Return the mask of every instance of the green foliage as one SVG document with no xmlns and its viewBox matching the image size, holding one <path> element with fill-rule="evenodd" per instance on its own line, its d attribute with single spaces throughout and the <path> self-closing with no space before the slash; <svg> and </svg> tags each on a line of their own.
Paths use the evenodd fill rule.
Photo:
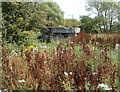
<svg viewBox="0 0 120 92">
<path fill-rule="evenodd" d="M 46 27 L 51 27 L 58 26 L 63 24 L 64 16 L 63 18 L 63 13 L 59 6 L 56 3 L 52 2 L 43 2 L 39 3 L 35 2 L 36 3 L 26 2 L 2 2 L 2 8 L 3 26 L 3 40 L 7 40 L 7 41 L 11 42 L 15 41 L 16 43 L 24 41 L 24 39 L 32 33 L 35 32 L 41 32 L 39 31 L 48 28 Z"/>
<path fill-rule="evenodd" d="M 63 12 L 57 4 L 58 3 L 52 2 L 44 2 L 41 4 L 41 8 L 42 12 L 46 14 L 46 17 L 48 21 L 47 25 L 48 27 L 52 27 L 60 25 L 63 25 L 64 19 Z"/>
<path fill-rule="evenodd" d="M 19 2 L 2 2 L 2 7 L 3 17 L 2 15 L 3 19 L 3 39 L 4 37 L 6 41 L 7 40 L 11 42 L 12 41 L 19 42 L 17 41 L 23 40 L 24 37 L 28 35 L 24 34 L 24 31 L 28 31 L 29 33 L 30 28 L 29 30 L 24 26 L 29 23 L 29 19 L 27 18 L 29 18 L 27 13 L 28 11 L 27 7 L 33 4 L 29 3 L 22 2 L 21 3 Z M 29 13 L 30 15 L 30 12 Z"/>
<path fill-rule="evenodd" d="M 106 31 L 104 32 L 109 31 L 117 31 L 118 29 L 118 27 L 119 26 L 116 26 L 116 24 L 113 23 L 116 22 L 118 23 L 117 19 L 118 17 L 118 4 L 115 2 L 89 2 L 88 5 L 87 9 L 88 11 L 92 11 L 92 13 L 96 14 L 95 20 L 96 19 L 97 20 L 96 24 L 97 22 L 100 31 Z M 114 27 L 115 25 L 117 29 Z"/>
<path fill-rule="evenodd" d="M 81 25 L 81 21 L 79 21 L 76 19 L 66 19 L 65 22 L 65 26 L 68 27 L 79 27 Z"/>
<path fill-rule="evenodd" d="M 83 30 L 89 33 L 91 32 L 95 32 L 99 31 L 99 29 L 96 23 L 97 21 L 96 20 L 91 18 L 88 16 L 82 16 L 81 15 L 80 20 L 82 23 L 82 25 L 80 26 L 82 30 Z"/>
<path fill-rule="evenodd" d="M 4 53 L 3 55 L 11 61 L 8 68 L 9 70 L 6 74 L 4 70 L 3 74 L 3 89 L 8 89 L 9 87 L 12 91 L 12 89 L 21 90 L 33 90 L 35 89 L 40 77 L 41 81 L 39 84 L 41 85 L 40 91 L 41 90 L 45 90 L 47 89 L 52 90 L 56 90 L 58 86 L 54 86 L 57 80 L 59 87 L 63 86 L 63 90 L 70 90 L 72 91 L 77 90 L 81 90 L 83 89 L 79 89 L 76 85 L 77 81 L 81 80 L 78 84 L 82 84 L 85 77 L 85 80 L 84 85 L 85 90 L 96 90 L 96 86 L 98 88 L 99 83 L 100 84 L 105 84 L 109 87 L 111 88 L 113 84 L 114 89 L 112 90 L 119 90 L 119 72 L 118 68 L 119 68 L 116 63 L 117 62 L 119 61 L 118 55 L 114 53 L 117 53 L 117 49 L 109 48 L 107 46 L 105 47 L 99 47 L 100 43 L 96 45 L 91 43 L 91 41 L 85 45 L 90 49 L 84 49 L 83 46 L 84 45 L 76 44 L 73 41 L 74 45 L 74 47 L 67 42 L 72 42 L 68 39 L 59 41 L 53 41 L 50 43 L 43 43 L 35 42 L 35 40 L 38 34 L 34 34 L 34 35 L 29 37 L 26 41 L 29 45 L 28 46 L 24 46 L 24 44 L 20 46 L 14 43 L 8 43 L 4 42 L 4 47 L 3 49 L 9 53 L 2 52 Z M 42 66 L 45 66 L 45 68 L 39 68 L 37 72 L 37 68 L 31 68 L 34 66 L 34 62 L 36 66 L 37 65 L 41 62 L 36 63 L 38 61 L 37 60 L 42 62 L 47 61 L 49 62 L 45 63 L 42 63 Z M 106 34 L 96 34 L 99 36 L 93 35 L 91 39 L 101 37 L 105 40 Z M 28 57 L 27 55 L 26 57 L 27 51 L 24 50 L 26 49 L 30 50 L 30 46 L 35 47 L 33 51 L 31 50 Z M 13 86 L 7 82 L 6 83 L 6 79 L 11 80 L 14 86 Z M 7 76 L 11 71 L 15 76 L 10 75 L 10 78 L 7 78 Z M 89 57 L 90 58 L 84 57 L 89 55 L 90 54 L 84 54 L 90 51 L 91 56 Z M 43 69 L 50 69 L 50 74 L 46 74 L 48 70 L 43 71 Z M 83 68 L 83 63 L 80 63 L 84 60 L 85 62 L 85 68 Z M 104 60 L 103 56 L 108 57 L 107 61 L 104 61 Z M 23 62 L 27 60 L 27 57 L 30 58 L 30 62 Z M 112 34 L 111 33 L 110 38 L 117 37 Z M 98 91 L 102 92 L 104 89 L 99 88 Z M 35 69 L 35 74 L 33 70 L 30 71 L 30 68 Z M 25 80 L 25 82 L 18 82 L 20 80 Z M 107 47 L 108 49 L 105 51 L 102 49 L 106 48 Z M 115 71 L 115 76 L 112 77 L 112 75 Z M 41 76 L 36 78 L 35 78 L 34 75 L 39 76 Z M 8 59 L 3 58 L 4 62 Z M 103 69 L 102 70 L 98 67 L 103 67 Z M 39 57 L 35 55 L 39 53 Z M 12 68 L 9 69 L 10 66 L 13 65 Z M 54 88 L 52 88 L 51 89 L 52 83 Z M 23 55 L 21 58 L 21 53 L 23 53 Z M 46 58 L 44 60 L 44 53 Z M 26 75 L 31 74 L 30 77 Z M 100 83 L 98 79 L 102 80 Z M 6 69 L 3 65 L 3 69 Z M 60 77 L 60 80 L 56 79 Z M 52 82 L 48 80 L 52 80 L 54 82 Z M 15 62 L 13 63 L 11 65 L 11 62 Z M 38 72 L 41 70 L 43 72 Z M 74 74 L 79 74 L 78 76 Z M 107 33 L 107 37 L 109 36 Z M 17 54 L 16 56 L 13 54 Z M 85 74 L 85 76 L 81 75 Z M 60 67 L 58 66 L 63 65 Z M 14 81 L 16 81 L 16 82 L 15 84 Z M 13 70 L 15 69 L 16 71 Z M 16 72 L 19 71 L 21 72 Z M 63 72 L 58 72 L 61 71 Z M 39 74 L 41 75 L 36 75 Z"/>
<path fill-rule="evenodd" d="M 3 30 L 2 34 L 3 36 L 3 40 L 7 40 L 7 41 L 11 42 L 15 41 L 17 44 L 20 40 L 20 42 L 24 42 L 24 38 L 25 39 L 32 34 L 30 33 L 36 33 L 48 28 L 49 27 L 79 27 L 83 30 L 90 33 L 90 32 L 94 32 L 111 31 L 117 32 L 119 27 L 118 22 L 116 19 L 118 18 L 118 6 L 116 3 L 112 2 L 90 2 L 87 8 L 88 11 L 93 11 L 95 8 L 97 12 L 94 12 L 98 15 L 94 18 L 90 18 L 89 16 L 81 16 L 79 21 L 76 19 L 65 19 L 64 21 L 64 14 L 63 12 L 57 4 L 58 3 L 52 2 L 30 2 L 2 2 L 2 9 L 0 7 L 0 10 L 2 10 L 2 19 L 3 22 L 0 26 Z"/>
</svg>

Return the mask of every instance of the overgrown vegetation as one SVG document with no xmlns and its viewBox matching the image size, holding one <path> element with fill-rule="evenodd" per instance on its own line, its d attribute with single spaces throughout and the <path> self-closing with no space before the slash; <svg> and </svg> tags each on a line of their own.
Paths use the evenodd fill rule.
<svg viewBox="0 0 120 92">
<path fill-rule="evenodd" d="M 118 30 L 118 4 L 114 2 L 88 2 L 87 10 L 90 12 L 94 10 L 97 10 L 93 12 L 97 15 L 93 18 L 88 17 L 90 16 L 80 16 L 80 20 L 74 19 L 75 18 L 68 19 L 64 19 L 64 14 L 63 12 L 57 4 L 58 3 L 52 2 L 42 2 L 42 1 L 38 3 L 36 2 L 33 3 L 29 2 L 2 2 L 2 21 L 3 23 L 1 28 L 3 29 L 2 37 L 4 41 L 5 40 L 11 42 L 15 41 L 13 42 L 19 43 L 19 41 L 22 41 L 28 36 L 35 33 L 38 34 L 38 32 L 40 32 L 47 29 L 49 27 L 78 27 L 85 31 L 85 32 L 92 33 L 96 33 L 113 32 L 117 32 Z"/>
<path fill-rule="evenodd" d="M 120 77 L 119 73 L 119 69 L 118 62 L 119 64 L 119 59 L 116 53 L 118 53 L 118 49 L 119 49 L 116 45 L 116 44 L 120 44 L 120 39 L 118 39 L 117 34 L 101 34 L 101 37 L 96 37 L 98 35 L 91 35 L 95 37 L 92 37 L 88 33 L 80 32 L 76 37 L 72 37 L 63 41 L 58 41 L 58 43 L 54 42 L 54 41 L 50 43 L 40 43 L 35 46 L 35 44 L 34 43 L 27 46 L 28 45 L 22 45 L 21 48 L 16 47 L 13 52 L 13 48 L 9 48 L 8 49 L 9 45 L 5 44 L 2 45 L 2 56 L 3 66 L 2 64 L 3 70 L 3 75 L 2 87 L 3 89 L 32 90 L 64 90 L 95 90 L 97 91 L 104 90 L 106 89 L 102 89 L 97 86 L 101 84 L 105 84 L 109 86 L 110 87 L 106 90 L 120 90 L 119 85 Z M 34 46 L 29 46 L 32 45 Z"/>
<path fill-rule="evenodd" d="M 47 28 L 48 27 L 60 26 L 64 24 L 63 21 L 64 21 L 63 12 L 58 5 L 54 2 L 42 2 L 38 3 L 24 2 L 2 2 L 2 11 L 3 31 L 3 40 L 6 40 L 10 42 L 16 41 L 14 42 L 19 43 L 17 42 L 22 41 L 28 36 L 32 34 L 40 32 L 42 30 Z"/>
<path fill-rule="evenodd" d="M 82 91 L 88 90 L 92 91 L 93 90 L 99 91 L 106 90 L 110 90 L 114 91 L 116 90 L 120 90 L 120 74 L 119 59 L 118 55 L 120 47 L 120 39 L 117 34 L 118 28 L 118 22 L 117 20 L 118 14 L 117 10 L 119 6 L 115 3 L 107 2 L 98 2 L 100 3 L 93 2 L 89 3 L 87 9 L 89 12 L 93 9 L 97 9 L 97 15 L 95 18 L 91 18 L 88 16 L 81 16 L 80 20 L 74 19 L 64 19 L 63 12 L 57 4 L 53 2 L 38 2 L 40 3 L 32 2 L 2 2 L 2 20 L 3 22 L 1 28 L 3 29 L 1 38 L 2 48 L 1 47 L 2 55 L 2 62 L 0 62 L 0 66 L 2 66 L 2 76 L 0 76 L 0 80 L 2 80 L 2 89 L 13 90 L 84 90 Z M 56 40 L 52 40 L 51 43 L 42 43 L 36 39 L 41 33 L 49 27 L 78 27 L 83 30 L 76 36 L 71 37 L 66 39 Z M 92 34 L 94 33 L 100 33 L 98 34 Z"/>
</svg>

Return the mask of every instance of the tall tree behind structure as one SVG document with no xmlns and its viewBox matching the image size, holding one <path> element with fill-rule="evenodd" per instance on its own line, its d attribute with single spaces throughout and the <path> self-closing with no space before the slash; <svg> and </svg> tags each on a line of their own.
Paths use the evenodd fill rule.
<svg viewBox="0 0 120 92">
<path fill-rule="evenodd" d="M 100 31 L 103 30 L 107 31 L 107 30 L 111 31 L 113 26 L 114 22 L 117 21 L 118 13 L 118 4 L 115 2 L 89 2 L 88 5 L 87 10 L 90 11 L 94 11 L 92 12 L 96 14 L 99 21 L 98 23 L 99 25 Z"/>
<path fill-rule="evenodd" d="M 2 14 L 3 36 L 2 38 L 10 42 L 16 41 L 15 42 L 23 41 L 25 37 L 27 37 L 29 35 L 34 34 L 34 33 L 39 31 L 48 27 L 52 27 L 62 25 L 64 21 L 63 13 L 62 11 L 56 3 L 52 2 L 20 2 L 2 2 Z"/>
</svg>

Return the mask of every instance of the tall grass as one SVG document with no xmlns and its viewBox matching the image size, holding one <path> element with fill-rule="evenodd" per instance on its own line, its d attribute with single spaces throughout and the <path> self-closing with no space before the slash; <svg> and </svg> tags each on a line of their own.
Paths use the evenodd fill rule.
<svg viewBox="0 0 120 92">
<path fill-rule="evenodd" d="M 72 37 L 64 41 L 61 41 L 57 43 L 53 41 L 54 42 L 48 43 L 43 43 L 35 45 L 34 44 L 32 45 L 37 46 L 37 50 L 36 47 L 31 47 L 22 45 L 19 49 L 17 53 L 17 55 L 12 55 L 10 54 L 11 50 L 15 49 L 15 47 L 13 48 L 7 48 L 7 44 L 3 44 L 2 47 L 2 66 L 3 72 L 2 77 L 3 75 L 2 89 L 16 89 L 21 90 L 19 89 L 32 90 L 72 90 L 70 89 L 77 90 L 94 90 L 98 91 L 102 90 L 97 86 L 100 84 L 107 84 L 113 90 L 120 90 L 119 87 L 119 77 L 120 79 L 118 63 L 119 59 L 116 55 L 116 51 L 115 46 L 116 44 L 120 44 L 118 37 L 117 39 L 117 34 L 111 34 L 110 33 L 108 37 L 97 37 L 95 38 L 88 34 L 83 32 L 81 32 L 81 33 L 74 37 Z M 47 46 L 43 49 L 42 46 Z M 29 49 L 30 50 L 26 50 L 24 49 Z"/>
</svg>

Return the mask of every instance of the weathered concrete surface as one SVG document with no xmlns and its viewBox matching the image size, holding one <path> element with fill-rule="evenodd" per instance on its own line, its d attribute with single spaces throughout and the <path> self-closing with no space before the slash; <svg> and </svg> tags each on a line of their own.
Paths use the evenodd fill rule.
<svg viewBox="0 0 120 92">
<path fill-rule="evenodd" d="M 43 30 L 42 32 L 43 34 L 37 39 L 42 39 L 43 42 L 50 42 L 51 39 L 55 40 L 56 39 L 66 38 L 67 37 L 74 36 L 80 32 L 80 28 L 76 28 L 62 27 L 59 27 L 55 28 L 48 28 L 47 30 Z"/>
<path fill-rule="evenodd" d="M 80 28 L 73 28 L 65 27 L 62 27 L 58 28 L 48 28 L 49 32 L 52 33 L 70 33 L 68 34 L 72 33 L 75 34 L 80 32 Z"/>
</svg>

